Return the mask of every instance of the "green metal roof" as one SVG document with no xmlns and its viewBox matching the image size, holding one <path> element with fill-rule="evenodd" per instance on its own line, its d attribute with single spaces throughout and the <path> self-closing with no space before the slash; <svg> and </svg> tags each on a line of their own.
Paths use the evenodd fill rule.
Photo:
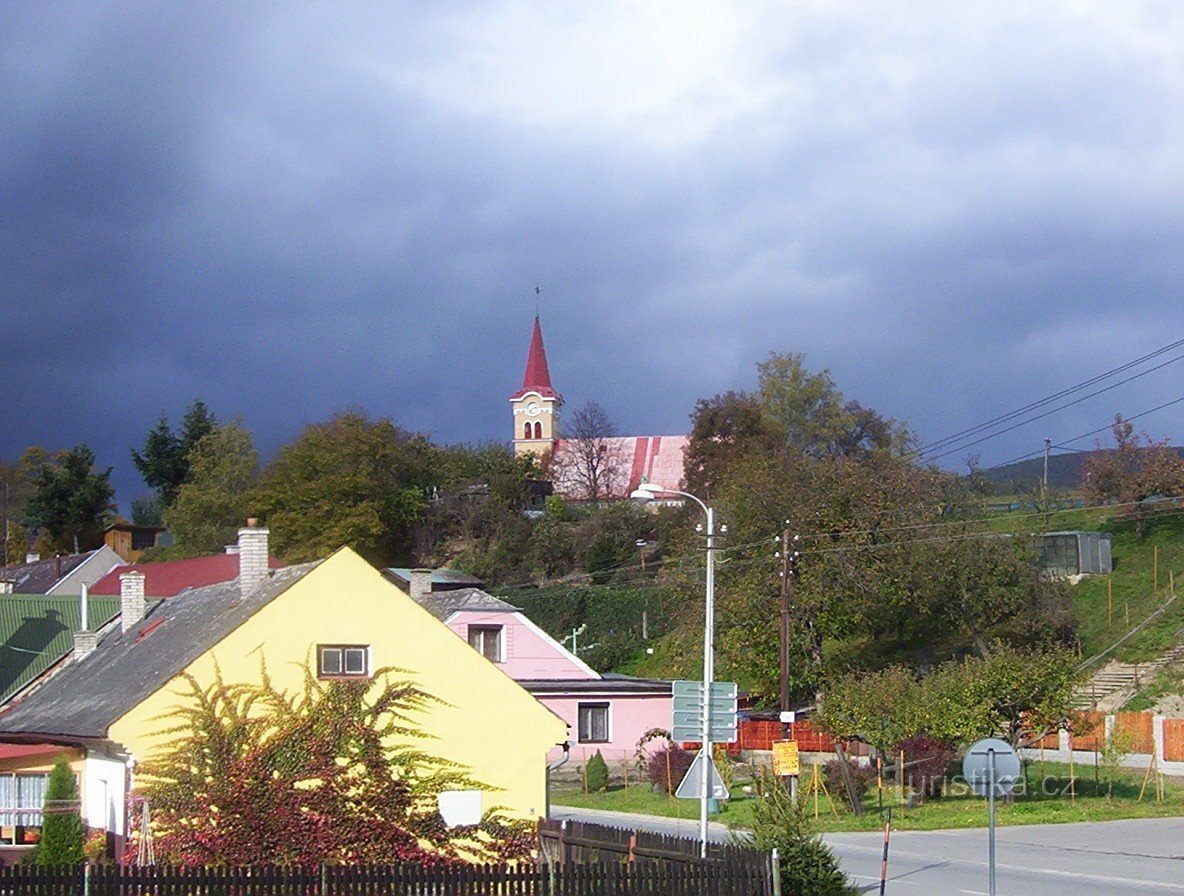
<svg viewBox="0 0 1184 896">
<path fill-rule="evenodd" d="M 43 672 L 73 648 L 73 632 L 81 628 L 80 598 L 76 596 L 61 596 L 5 594 L 0 596 L 0 704 L 4 703 L 17 691 Z M 88 602 L 88 623 L 91 630 L 99 629 L 120 611 L 120 597 L 91 596 Z"/>
</svg>

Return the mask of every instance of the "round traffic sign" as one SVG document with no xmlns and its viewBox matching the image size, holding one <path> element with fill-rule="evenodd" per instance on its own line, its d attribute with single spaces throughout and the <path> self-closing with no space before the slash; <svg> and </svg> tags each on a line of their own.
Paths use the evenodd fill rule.
<svg viewBox="0 0 1184 896">
<path fill-rule="evenodd" d="M 977 795 L 984 796 L 988 795 L 992 776 L 994 781 L 994 792 L 997 797 L 1009 795 L 1022 776 L 1022 768 L 1019 756 L 1013 747 L 1006 741 L 996 738 L 986 738 L 978 741 L 968 749 L 963 762 L 963 774 L 968 784 Z"/>
</svg>

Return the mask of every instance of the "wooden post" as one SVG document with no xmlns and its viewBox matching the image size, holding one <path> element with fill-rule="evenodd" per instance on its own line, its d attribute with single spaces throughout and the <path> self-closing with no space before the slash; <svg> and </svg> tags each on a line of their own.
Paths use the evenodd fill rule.
<svg viewBox="0 0 1184 896">
<path fill-rule="evenodd" d="M 1108 576 L 1107 581 L 1107 623 L 1108 627 L 1112 627 L 1112 613 L 1113 609 L 1112 594 L 1112 577 Z"/>
<path fill-rule="evenodd" d="M 1159 546 L 1155 544 L 1153 555 L 1153 591 L 1158 591 L 1158 564 Z"/>
<path fill-rule="evenodd" d="M 1075 790 L 1074 767 L 1074 762 L 1072 742 L 1070 740 L 1069 759 L 1069 786 L 1071 801 L 1071 803 L 1075 804 Z"/>
</svg>

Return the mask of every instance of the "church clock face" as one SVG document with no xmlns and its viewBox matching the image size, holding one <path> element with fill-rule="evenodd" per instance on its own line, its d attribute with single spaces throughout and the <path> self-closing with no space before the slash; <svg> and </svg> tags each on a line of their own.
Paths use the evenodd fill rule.
<svg viewBox="0 0 1184 896">
<path fill-rule="evenodd" d="M 538 416 L 541 410 L 540 405 L 534 401 L 530 401 L 526 407 L 526 412 L 530 417 Z"/>
</svg>

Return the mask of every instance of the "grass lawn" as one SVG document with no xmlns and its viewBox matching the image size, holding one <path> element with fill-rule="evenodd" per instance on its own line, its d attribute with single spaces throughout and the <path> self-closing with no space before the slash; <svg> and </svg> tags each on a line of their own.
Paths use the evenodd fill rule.
<svg viewBox="0 0 1184 896">
<path fill-rule="evenodd" d="M 1100 768 L 1096 785 L 1093 767 L 1075 766 L 1073 796 L 1069 791 L 1068 765 L 1046 762 L 1042 779 L 1041 763 L 1034 761 L 1028 767 L 1029 793 L 1017 796 L 1013 803 L 997 802 L 997 822 L 1001 825 L 1113 820 L 1127 818 L 1184 816 L 1184 782 L 1177 779 L 1165 779 L 1164 801 L 1156 802 L 1153 783 L 1149 783 L 1143 801 L 1137 800 L 1145 772 L 1123 769 L 1115 771 L 1112 797 L 1108 797 L 1108 771 Z M 627 787 L 619 786 L 604 793 L 586 794 L 581 790 L 555 788 L 551 801 L 557 805 L 682 818 L 694 823 L 698 818 L 698 801 L 679 800 L 651 791 L 646 784 Z M 954 792 L 911 809 L 897 805 L 891 785 L 885 784 L 884 807 L 893 806 L 893 827 L 900 830 L 925 830 L 985 826 L 987 822 L 987 800 L 968 793 Z M 864 798 L 864 816 L 856 817 L 845 804 L 837 804 L 837 820 L 825 794 L 819 800 L 819 813 L 816 825 L 819 832 L 877 830 L 883 823 L 877 811 L 877 795 L 874 787 Z M 747 828 L 751 823 L 754 799 L 743 795 L 739 784 L 732 790 L 738 796 L 722 804 L 720 813 L 712 818 L 734 828 Z M 813 812 L 813 797 L 802 796 L 808 812 Z M 810 781 L 803 777 L 803 790 Z"/>
</svg>

